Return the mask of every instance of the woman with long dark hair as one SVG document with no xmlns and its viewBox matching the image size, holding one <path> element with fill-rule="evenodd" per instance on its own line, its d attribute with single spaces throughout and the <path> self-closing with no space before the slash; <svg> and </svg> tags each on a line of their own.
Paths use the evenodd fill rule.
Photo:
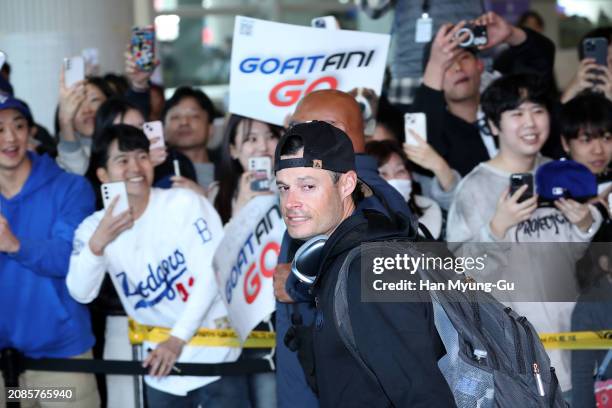
<svg viewBox="0 0 612 408">
<path fill-rule="evenodd" d="M 282 132 L 282 127 L 273 125 L 238 115 L 231 114 L 226 123 L 220 161 L 215 170 L 215 179 L 219 181 L 211 187 L 209 197 L 217 210 L 224 224 L 230 220 L 233 214 L 237 213 L 249 200 L 258 195 L 270 194 L 270 192 L 253 191 L 250 184 L 254 175 L 246 170 L 249 158 L 260 157 L 269 157 L 272 163 L 275 148 Z"/>
</svg>

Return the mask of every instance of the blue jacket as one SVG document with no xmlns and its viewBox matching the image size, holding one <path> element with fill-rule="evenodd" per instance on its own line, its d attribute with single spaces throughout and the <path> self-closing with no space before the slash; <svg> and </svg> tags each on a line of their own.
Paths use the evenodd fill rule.
<svg viewBox="0 0 612 408">
<path fill-rule="evenodd" d="M 13 233 L 21 243 L 19 253 L 9 255 L 0 251 L 0 344 L 0 348 L 13 347 L 34 358 L 46 357 L 57 358 L 78 355 L 91 348 L 94 343 L 88 309 L 72 299 L 65 284 L 65 278 L 68 270 L 74 232 L 83 219 L 94 211 L 94 196 L 92 188 L 83 177 L 64 172 L 47 156 L 38 156 L 29 152 L 28 156 L 32 163 L 32 170 L 21 191 L 9 200 L 0 194 L 0 211 L 7 220 Z"/>
<path fill-rule="evenodd" d="M 290 274 L 286 284 L 287 293 L 297 302 L 292 304 L 276 302 L 276 347 L 277 367 L 276 371 L 277 389 L 277 400 L 279 408 L 315 408 L 319 405 L 315 395 L 308 386 L 296 354 L 287 348 L 283 341 L 285 334 L 291 325 L 291 314 L 295 311 L 301 316 L 303 325 L 307 326 L 313 323 L 315 311 L 305 287 Z M 370 186 L 376 194 L 359 203 L 357 210 L 376 210 L 385 214 L 390 211 L 399 212 L 413 218 L 405 201 L 401 195 L 379 175 L 376 159 L 364 154 L 356 154 L 356 168 L 358 177 Z M 293 255 L 289 249 L 291 239 L 285 234 L 278 262 L 283 263 L 291 262 Z"/>
</svg>

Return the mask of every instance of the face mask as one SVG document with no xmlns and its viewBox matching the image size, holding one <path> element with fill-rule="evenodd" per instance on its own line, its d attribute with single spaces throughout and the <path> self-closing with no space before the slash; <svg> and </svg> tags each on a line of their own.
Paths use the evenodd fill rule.
<svg viewBox="0 0 612 408">
<path fill-rule="evenodd" d="M 401 194 L 405 201 L 409 200 L 412 189 L 412 181 L 409 179 L 391 179 L 386 181 L 393 187 Z"/>
<path fill-rule="evenodd" d="M 328 237 L 324 235 L 319 235 L 310 239 L 300 246 L 295 255 L 291 266 L 291 270 L 298 280 L 305 284 L 310 285 L 315 281 L 319 265 L 322 250 Z"/>
</svg>

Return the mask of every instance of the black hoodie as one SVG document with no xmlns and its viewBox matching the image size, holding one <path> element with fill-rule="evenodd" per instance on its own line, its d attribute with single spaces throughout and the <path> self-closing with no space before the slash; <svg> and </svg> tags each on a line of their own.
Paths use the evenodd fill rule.
<svg viewBox="0 0 612 408">
<path fill-rule="evenodd" d="M 342 342 L 333 319 L 333 296 L 339 270 L 345 258 L 350 250 L 365 241 L 378 241 L 393 237 L 409 239 L 409 228 L 390 221 L 385 215 L 368 210 L 364 213 L 356 213 L 341 223 L 326 243 L 322 251 L 319 274 L 313 288 L 317 310 L 313 330 L 313 343 L 316 379 L 321 407 L 455 407 L 453 396 L 437 365 L 437 361 L 445 352 L 434 325 L 432 303 L 405 303 L 361 302 L 360 262 L 352 262 L 348 280 L 348 303 L 352 326 L 357 346 L 366 363 L 375 372 L 380 384 L 376 384 L 354 358 Z"/>
</svg>

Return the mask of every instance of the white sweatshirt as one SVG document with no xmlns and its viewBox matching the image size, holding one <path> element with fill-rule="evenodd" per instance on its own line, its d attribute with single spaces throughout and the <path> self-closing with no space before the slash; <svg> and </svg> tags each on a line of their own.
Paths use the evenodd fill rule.
<svg viewBox="0 0 612 408">
<path fill-rule="evenodd" d="M 569 222 L 557 208 L 537 208 L 529 219 L 510 228 L 502 240 L 498 240 L 492 233 L 489 225 L 495 213 L 497 202 L 503 190 L 509 186 L 510 174 L 482 162 L 460 182 L 454 201 L 450 209 L 447 224 L 447 240 L 452 251 L 458 256 L 480 256 L 485 245 L 471 245 L 475 243 L 515 242 L 530 243 L 555 243 L 546 245 L 504 246 L 493 252 L 494 244 L 486 246 L 488 258 L 486 272 L 495 272 L 494 261 L 504 265 L 506 270 L 521 272 L 522 280 L 527 275 L 522 271 L 531 271 L 529 285 L 545 299 L 557 287 L 575 287 L 575 263 L 587 250 L 587 245 L 601 224 L 602 218 L 594 206 L 588 206 L 595 223 L 587 234 Z M 503 301 L 518 313 L 527 317 L 539 333 L 570 332 L 571 315 L 575 302 L 537 302 Z M 565 392 L 571 388 L 569 351 L 547 350 L 552 364 L 556 369 L 560 386 Z M 477 280 L 494 281 L 499 278 L 513 278 L 508 276 L 483 276 L 474 272 L 473 277 Z M 540 155 L 536 163 L 536 167 L 550 160 Z"/>
<path fill-rule="evenodd" d="M 223 229 L 218 214 L 206 199 L 188 189 L 174 189 L 164 190 L 153 188 L 147 208 L 131 229 L 125 231 L 106 247 L 102 256 L 93 255 L 89 247 L 89 241 L 104 215 L 104 210 L 98 211 L 84 220 L 75 233 L 74 248 L 66 281 L 70 293 L 80 303 L 89 303 L 97 297 L 106 271 L 109 273 L 127 314 L 139 323 L 172 328 L 171 334 L 188 342 L 198 328 L 226 328 L 227 311 L 220 297 L 212 266 L 213 256 L 223 236 Z M 195 347 L 185 346 L 178 361 L 210 363 L 236 361 L 242 349 L 222 347 Z M 169 376 L 159 380 L 146 375 L 145 380 L 150 386 L 165 392 L 181 395 L 214 381 L 220 377 L 189 377 Z M 144 349 L 150 346 L 145 342 Z"/>
</svg>

